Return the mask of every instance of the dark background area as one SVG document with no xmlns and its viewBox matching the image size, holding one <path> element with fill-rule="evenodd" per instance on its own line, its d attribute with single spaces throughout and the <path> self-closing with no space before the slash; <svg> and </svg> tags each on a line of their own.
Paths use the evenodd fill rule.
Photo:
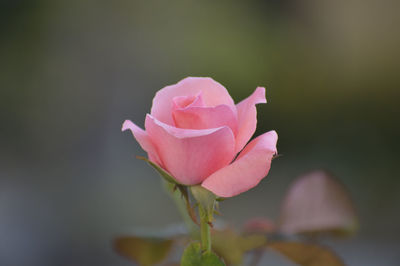
<svg viewBox="0 0 400 266">
<path fill-rule="evenodd" d="M 398 1 L 325 0 L 281 1 L 93 1 L 57 1 L 1 0 L 0 9 L 0 265 L 9 266 L 82 266 L 131 265 L 112 251 L 111 238 L 137 226 L 160 227 L 181 221 L 173 203 L 163 191 L 157 174 L 144 163 L 133 158 L 144 153 L 129 133 L 120 133 L 122 122 L 127 118 L 142 126 L 156 91 L 187 76 L 210 76 L 225 86 L 237 102 L 250 95 L 257 86 L 266 86 L 268 104 L 258 106 L 258 127 L 256 135 L 274 129 L 279 133 L 278 151 L 284 155 L 274 161 L 269 176 L 251 191 L 226 201 L 221 206 L 223 218 L 238 226 L 252 216 L 276 217 L 285 190 L 296 176 L 316 168 L 326 168 L 336 174 L 352 194 L 360 216 L 360 231 L 356 237 L 347 241 L 336 241 L 331 244 L 350 265 L 397 265 L 400 260 L 400 232 L 399 125 L 400 46 Z"/>
</svg>

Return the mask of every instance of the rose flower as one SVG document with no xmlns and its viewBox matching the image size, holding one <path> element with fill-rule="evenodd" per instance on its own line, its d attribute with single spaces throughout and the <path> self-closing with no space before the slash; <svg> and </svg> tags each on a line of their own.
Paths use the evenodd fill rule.
<svg viewBox="0 0 400 266">
<path fill-rule="evenodd" d="M 185 185 L 200 185 L 220 197 L 232 197 L 253 188 L 268 174 L 273 156 L 277 153 L 276 145 L 278 136 L 274 130 L 265 133 L 248 142 L 256 130 L 257 118 L 256 103 L 266 103 L 264 87 L 258 87 L 253 94 L 236 105 L 227 91 L 222 85 L 210 78 L 188 77 L 173 85 L 168 86 L 157 92 L 154 98 L 151 113 L 146 115 L 145 124 L 145 131 L 129 120 L 124 121 L 122 131 L 130 129 L 136 139 L 143 149 L 147 152 L 149 160 L 156 164 L 167 172 L 179 183 Z"/>
</svg>

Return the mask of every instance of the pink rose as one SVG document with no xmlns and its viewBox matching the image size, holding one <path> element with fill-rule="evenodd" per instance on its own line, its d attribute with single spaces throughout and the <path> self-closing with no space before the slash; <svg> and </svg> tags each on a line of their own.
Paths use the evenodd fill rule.
<svg viewBox="0 0 400 266">
<path fill-rule="evenodd" d="M 121 130 L 130 129 L 141 146 L 148 154 L 150 160 L 168 172 L 180 183 L 186 185 L 195 185 L 199 184 L 221 197 L 229 197 L 237 195 L 254 187 L 268 174 L 272 158 L 276 153 L 277 133 L 273 130 L 259 136 L 246 145 L 256 130 L 257 119 L 256 104 L 261 103 L 266 103 L 265 94 L 265 88 L 259 86 L 252 95 L 236 105 L 225 88 L 211 78 L 188 77 L 174 85 L 167 86 L 156 93 L 151 110 L 151 114 L 147 114 L 145 122 L 146 132 L 127 119 L 124 123 Z"/>
</svg>

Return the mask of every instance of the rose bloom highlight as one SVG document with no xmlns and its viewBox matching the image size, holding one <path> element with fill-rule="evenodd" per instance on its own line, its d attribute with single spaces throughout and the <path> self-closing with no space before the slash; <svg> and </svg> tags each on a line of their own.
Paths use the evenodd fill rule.
<svg viewBox="0 0 400 266">
<path fill-rule="evenodd" d="M 123 122 L 122 131 L 130 129 L 140 146 L 147 152 L 149 160 L 153 162 L 165 170 L 180 183 L 186 185 L 200 185 L 220 197 L 232 197 L 253 188 L 268 174 L 273 156 L 277 153 L 276 145 L 278 137 L 276 131 L 270 131 L 259 136 L 248 143 L 256 129 L 257 121 L 257 113 L 255 105 L 259 103 L 266 103 L 264 87 L 258 87 L 253 94 L 236 105 L 227 91 L 222 85 L 210 78 L 194 77 L 188 77 L 173 85 L 167 86 L 156 93 L 151 110 L 151 114 L 146 114 L 145 125 L 145 131 L 129 120 Z"/>
</svg>

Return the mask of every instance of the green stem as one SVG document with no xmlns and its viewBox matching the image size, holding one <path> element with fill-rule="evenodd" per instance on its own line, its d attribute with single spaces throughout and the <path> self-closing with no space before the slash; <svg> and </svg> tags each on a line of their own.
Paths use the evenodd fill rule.
<svg viewBox="0 0 400 266">
<path fill-rule="evenodd" d="M 210 231 L 209 218 L 207 212 L 201 204 L 199 204 L 198 210 L 199 208 L 200 224 L 200 230 L 202 251 L 204 252 L 209 251 L 211 251 L 211 238 Z"/>
</svg>

